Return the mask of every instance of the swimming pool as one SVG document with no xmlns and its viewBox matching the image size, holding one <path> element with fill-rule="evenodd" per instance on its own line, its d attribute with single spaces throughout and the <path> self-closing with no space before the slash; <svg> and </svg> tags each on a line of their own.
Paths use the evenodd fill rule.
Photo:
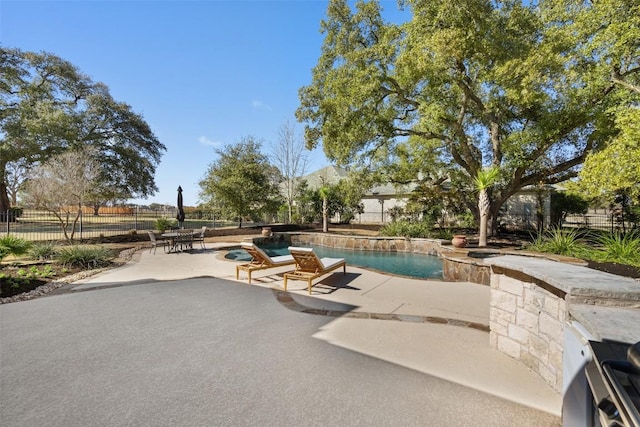
<svg viewBox="0 0 640 427">
<path fill-rule="evenodd" d="M 344 258 L 348 265 L 366 268 L 397 275 L 419 278 L 442 278 L 443 271 L 442 262 L 438 257 L 429 255 L 399 252 L 357 251 L 315 246 L 314 251 L 321 257 Z M 270 256 L 288 255 L 288 245 L 265 245 L 260 247 Z M 226 258 L 238 261 L 249 261 L 252 257 L 242 249 L 232 249 L 227 253 Z"/>
</svg>

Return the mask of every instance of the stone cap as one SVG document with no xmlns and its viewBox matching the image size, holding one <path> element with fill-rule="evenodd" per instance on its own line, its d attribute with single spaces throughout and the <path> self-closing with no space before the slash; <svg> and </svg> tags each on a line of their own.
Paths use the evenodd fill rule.
<svg viewBox="0 0 640 427">
<path fill-rule="evenodd" d="M 619 307 L 608 307 L 583 304 L 570 304 L 569 311 L 572 317 L 585 327 L 598 340 L 612 340 L 632 344 L 640 341 L 640 310 L 638 309 Z"/>
<path fill-rule="evenodd" d="M 509 275 L 509 272 L 518 272 L 532 278 L 531 282 L 542 282 L 559 292 L 553 292 L 560 296 L 565 295 L 566 300 L 580 301 L 613 306 L 620 305 L 633 305 L 637 306 L 640 301 L 640 283 L 630 278 L 622 277 L 580 266 L 545 259 L 508 255 L 483 259 L 484 264 L 492 266 L 492 270 L 502 269 L 504 274 Z"/>
</svg>

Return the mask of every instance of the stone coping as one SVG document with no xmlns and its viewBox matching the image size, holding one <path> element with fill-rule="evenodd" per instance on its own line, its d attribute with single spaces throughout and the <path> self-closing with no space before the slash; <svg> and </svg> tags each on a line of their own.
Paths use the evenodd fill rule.
<svg viewBox="0 0 640 427">
<path fill-rule="evenodd" d="M 487 258 L 483 262 L 493 267 L 497 267 L 507 270 L 519 272 L 550 285 L 556 292 L 549 290 L 556 295 L 560 293 L 566 295 L 568 301 L 575 300 L 587 300 L 604 305 L 640 305 L 640 284 L 633 279 L 614 275 L 580 266 L 543 259 L 509 255 Z"/>
</svg>

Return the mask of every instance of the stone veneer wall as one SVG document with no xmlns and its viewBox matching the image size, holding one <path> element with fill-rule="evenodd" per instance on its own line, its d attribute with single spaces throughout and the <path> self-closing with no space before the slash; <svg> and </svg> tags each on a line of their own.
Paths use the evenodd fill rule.
<svg viewBox="0 0 640 427">
<path fill-rule="evenodd" d="M 443 277 L 444 281 L 469 282 L 490 286 L 491 270 L 489 266 L 483 264 L 481 259 L 470 257 L 465 253 L 443 252 L 442 251 L 443 273 Z"/>
<path fill-rule="evenodd" d="M 320 233 L 289 233 L 291 244 L 295 246 L 314 245 L 341 249 L 358 250 L 384 251 L 397 252 L 410 252 L 438 256 L 441 244 L 439 240 L 423 239 L 410 239 L 385 237 L 350 236 Z"/>
<path fill-rule="evenodd" d="M 521 273 L 494 267 L 491 275 L 490 318 L 490 343 L 492 347 L 518 360 L 537 373 L 552 387 L 558 392 L 562 391 L 563 377 L 563 326 L 569 315 L 564 293 L 556 288 Z"/>
</svg>

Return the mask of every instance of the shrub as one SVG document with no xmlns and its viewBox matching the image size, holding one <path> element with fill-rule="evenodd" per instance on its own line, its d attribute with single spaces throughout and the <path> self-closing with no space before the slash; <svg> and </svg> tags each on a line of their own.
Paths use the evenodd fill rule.
<svg viewBox="0 0 640 427">
<path fill-rule="evenodd" d="M 6 235 L 0 239 L 0 260 L 1 260 L 8 255 L 13 255 L 18 256 L 26 254 L 31 246 L 31 242 L 21 238 L 16 237 L 12 235 Z"/>
<path fill-rule="evenodd" d="M 586 244 L 582 242 L 583 234 L 574 229 L 565 229 L 559 227 L 548 230 L 537 235 L 531 244 L 527 248 L 535 251 L 555 254 L 582 258 L 585 257 L 590 250 Z"/>
<path fill-rule="evenodd" d="M 413 222 L 405 220 L 403 220 L 385 224 L 379 231 L 380 236 L 399 236 L 407 238 L 423 238 L 430 237 L 432 233 L 432 228 L 427 222 Z"/>
<path fill-rule="evenodd" d="M 83 246 L 75 245 L 60 249 L 56 257 L 59 262 L 66 266 L 77 266 L 86 269 L 98 268 L 108 265 L 111 260 L 111 254 L 108 249 L 98 246 Z"/>
<path fill-rule="evenodd" d="M 577 194 L 561 192 L 556 193 L 552 193 L 550 203 L 551 219 L 551 223 L 560 226 L 565 219 L 567 214 L 583 214 L 587 213 L 589 202 L 581 196 Z"/>
<path fill-rule="evenodd" d="M 636 232 L 624 234 L 619 232 L 599 237 L 597 241 L 602 247 L 598 254 L 598 260 L 604 261 L 608 261 L 631 265 L 640 266 L 640 234 Z"/>
<path fill-rule="evenodd" d="M 38 260 L 50 260 L 54 258 L 57 253 L 57 248 L 55 244 L 51 242 L 35 242 L 31 247 L 28 253 L 31 258 Z"/>
<path fill-rule="evenodd" d="M 158 218 L 155 223 L 155 227 L 158 231 L 163 232 L 168 229 L 170 229 L 174 226 L 175 222 L 175 220 L 166 218 Z"/>
</svg>

